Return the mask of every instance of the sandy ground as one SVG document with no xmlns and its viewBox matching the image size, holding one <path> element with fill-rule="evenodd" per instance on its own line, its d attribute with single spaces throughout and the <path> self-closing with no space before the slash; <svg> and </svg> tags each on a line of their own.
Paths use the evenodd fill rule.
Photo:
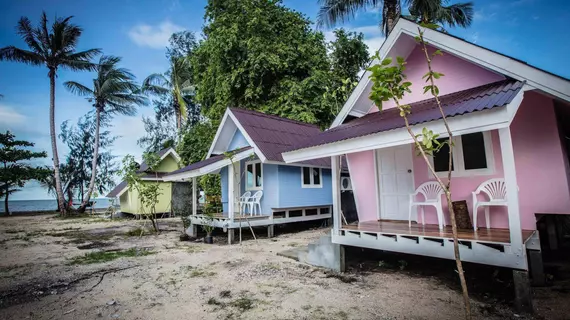
<svg viewBox="0 0 570 320">
<path fill-rule="evenodd" d="M 328 230 L 321 229 L 282 234 L 272 239 L 262 238 L 257 241 L 251 239 L 229 247 L 221 236 L 213 246 L 197 242 L 181 242 L 179 238 L 181 223 L 177 218 L 161 220 L 162 233 L 158 235 L 129 236 L 125 233 L 142 225 L 142 221 L 126 220 L 107 222 L 99 218 L 60 219 L 47 215 L 28 217 L 23 216 L 0 219 L 0 318 L 5 319 L 316 319 L 459 319 L 463 317 L 462 300 L 459 292 L 430 277 L 415 277 L 396 272 L 350 272 L 339 279 L 324 270 L 304 265 L 276 254 L 293 247 L 303 246 L 318 238 Z M 125 249 L 152 250 L 150 255 L 116 259 L 108 262 L 80 265 L 69 264 L 73 258 L 93 251 Z M 521 318 L 507 308 L 495 308 L 492 314 L 486 313 L 487 307 L 484 303 L 473 301 L 474 318 Z"/>
</svg>

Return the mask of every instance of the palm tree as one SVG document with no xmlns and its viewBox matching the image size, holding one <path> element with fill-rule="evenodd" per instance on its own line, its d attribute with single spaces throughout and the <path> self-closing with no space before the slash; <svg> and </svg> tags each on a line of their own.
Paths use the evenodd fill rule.
<svg viewBox="0 0 570 320">
<path fill-rule="evenodd" d="M 97 171 L 97 165 L 99 154 L 99 135 L 102 115 L 110 116 L 119 114 L 132 116 L 136 114 L 136 106 L 146 104 L 146 98 L 140 94 L 140 88 L 135 82 L 135 77 L 129 70 L 117 67 L 122 58 L 111 56 L 101 56 L 97 68 L 97 76 L 93 81 L 93 89 L 73 81 L 64 82 L 65 87 L 73 93 L 78 95 L 87 97 L 88 101 L 93 103 L 96 115 L 95 122 L 95 139 L 93 147 L 93 153 L 91 177 L 88 189 L 86 195 L 77 211 L 84 212 L 94 189 Z"/>
<path fill-rule="evenodd" d="M 381 29 L 386 36 L 392 31 L 401 13 L 401 0 L 319 0 L 321 6 L 317 19 L 317 25 L 321 27 L 323 26 L 332 27 L 338 23 L 343 22 L 354 17 L 358 10 L 383 5 L 381 23 Z M 471 2 L 454 4 L 446 6 L 449 0 L 403 0 L 404 5 L 407 5 L 412 20 L 419 22 L 440 24 L 446 24 L 451 27 L 459 26 L 466 27 L 471 24 L 473 15 L 473 3 Z"/>
<path fill-rule="evenodd" d="M 14 61 L 36 66 L 45 66 L 49 69 L 48 76 L 50 80 L 50 113 L 49 117 L 56 192 L 61 214 L 65 215 L 66 211 L 59 169 L 59 159 L 57 150 L 55 126 L 55 81 L 58 69 L 65 69 L 75 71 L 93 70 L 95 66 L 89 61 L 101 52 L 98 48 L 77 52 L 76 47 L 83 30 L 70 22 L 72 17 L 62 18 L 56 18 L 48 31 L 48 20 L 44 11 L 40 22 L 36 29 L 32 27 L 30 20 L 26 16 L 20 19 L 17 26 L 17 32 L 25 42 L 30 50 L 9 46 L 0 48 L 0 60 Z"/>
<path fill-rule="evenodd" d="M 170 95 L 173 110 L 175 114 L 177 131 L 180 131 L 182 127 L 182 121 L 187 119 L 187 110 L 191 96 L 194 92 L 194 87 L 191 82 L 192 76 L 189 59 L 185 57 L 171 59 L 171 71 L 165 75 L 156 73 L 149 76 L 143 81 L 142 89 L 144 93 L 149 93 L 161 96 Z"/>
<path fill-rule="evenodd" d="M 459 26 L 465 28 L 471 25 L 473 18 L 473 2 L 451 4 L 450 6 L 445 6 L 447 0 L 432 1 L 420 0 L 412 0 L 408 8 L 410 15 L 405 17 L 419 23 L 423 23 L 427 24 L 432 23 L 439 25 L 441 29 L 444 29 L 440 26 L 445 25 L 451 27 Z"/>
</svg>

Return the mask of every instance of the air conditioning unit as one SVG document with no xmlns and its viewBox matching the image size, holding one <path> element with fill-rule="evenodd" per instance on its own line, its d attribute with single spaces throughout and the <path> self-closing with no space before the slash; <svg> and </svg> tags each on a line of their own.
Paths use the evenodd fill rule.
<svg viewBox="0 0 570 320">
<path fill-rule="evenodd" d="M 352 183 L 350 177 L 341 177 L 340 183 L 341 187 L 341 191 L 351 191 L 353 190 Z"/>
</svg>

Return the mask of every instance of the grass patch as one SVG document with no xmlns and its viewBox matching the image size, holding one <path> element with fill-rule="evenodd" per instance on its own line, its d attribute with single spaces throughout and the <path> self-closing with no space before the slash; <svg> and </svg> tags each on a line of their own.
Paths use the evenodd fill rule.
<svg viewBox="0 0 570 320">
<path fill-rule="evenodd" d="M 216 275 L 216 273 L 215 272 L 202 269 L 192 269 L 189 276 L 192 278 L 199 277 L 207 277 Z"/>
<path fill-rule="evenodd" d="M 84 264 L 90 264 L 107 262 L 123 257 L 137 257 L 150 255 L 156 253 L 153 251 L 145 250 L 143 249 L 131 248 L 126 250 L 112 251 L 99 251 L 87 253 L 85 255 L 72 258 L 69 264 L 73 265 Z"/>
</svg>

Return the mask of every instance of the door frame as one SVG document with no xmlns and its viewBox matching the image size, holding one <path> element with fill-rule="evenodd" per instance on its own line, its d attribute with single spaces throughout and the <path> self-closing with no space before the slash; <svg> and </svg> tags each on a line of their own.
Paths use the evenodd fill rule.
<svg viewBox="0 0 570 320">
<path fill-rule="evenodd" d="M 379 173 L 380 173 L 378 168 L 379 162 L 378 152 L 382 152 L 382 151 L 387 149 L 400 147 L 402 146 L 393 146 L 391 147 L 378 149 L 374 149 L 373 155 L 374 157 L 374 169 L 375 179 L 376 195 L 377 217 L 378 220 L 381 220 L 382 216 L 381 198 L 380 189 L 380 177 Z M 411 176 L 412 182 L 412 186 L 413 190 L 411 192 L 415 191 L 415 170 L 414 165 L 413 150 L 409 150 L 411 161 L 412 166 L 411 170 L 412 170 Z M 413 145 L 406 145 L 410 147 L 408 148 L 413 148 Z"/>
</svg>

